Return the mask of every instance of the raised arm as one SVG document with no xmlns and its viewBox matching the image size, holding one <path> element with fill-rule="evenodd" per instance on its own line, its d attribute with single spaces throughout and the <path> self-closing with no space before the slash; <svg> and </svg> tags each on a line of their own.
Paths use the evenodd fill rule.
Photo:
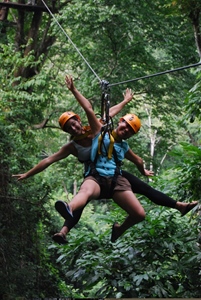
<svg viewBox="0 0 201 300">
<path fill-rule="evenodd" d="M 135 164 L 142 175 L 147 176 L 154 176 L 154 172 L 149 170 L 144 169 L 143 159 L 137 155 L 130 149 L 129 149 L 126 154 L 125 157 L 127 159 Z"/>
<path fill-rule="evenodd" d="M 123 93 L 124 98 L 123 101 L 114 106 L 111 107 L 109 111 L 110 118 L 111 117 L 113 117 L 121 111 L 127 103 L 129 103 L 132 99 L 134 94 L 131 89 L 129 89 L 127 88 L 125 92 L 126 93 Z"/>
<path fill-rule="evenodd" d="M 19 180 L 17 181 L 23 180 L 30 177 L 35 175 L 41 172 L 49 166 L 55 162 L 65 158 L 71 154 L 75 155 L 76 156 L 74 152 L 75 152 L 74 146 L 73 146 L 72 142 L 70 142 L 62 147 L 59 151 L 48 157 L 39 162 L 38 164 L 31 169 L 25 173 L 21 174 L 12 175 L 12 177 L 15 177 Z"/>
<path fill-rule="evenodd" d="M 101 127 L 103 125 L 101 125 L 94 112 L 91 104 L 88 99 L 85 98 L 77 89 L 74 85 L 72 77 L 68 76 L 66 76 L 65 80 L 67 87 L 72 93 L 81 106 L 82 106 L 86 113 L 88 120 L 90 126 L 94 135 L 96 135 L 99 131 L 100 133 Z"/>
</svg>

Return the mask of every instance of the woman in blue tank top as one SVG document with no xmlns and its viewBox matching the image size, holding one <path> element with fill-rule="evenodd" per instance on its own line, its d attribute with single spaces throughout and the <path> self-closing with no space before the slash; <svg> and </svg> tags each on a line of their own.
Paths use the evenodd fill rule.
<svg viewBox="0 0 201 300">
<path fill-rule="evenodd" d="M 73 84 L 72 78 L 67 77 L 66 80 L 72 92 L 77 100 L 84 109 L 88 118 L 89 123 L 91 127 L 93 137 L 91 159 L 93 166 L 90 164 L 86 174 L 87 175 L 77 194 L 68 205 L 61 201 L 57 201 L 55 205 L 56 208 L 66 220 L 71 220 L 75 211 L 84 207 L 88 201 L 92 199 L 113 198 L 116 203 L 125 210 L 128 214 L 124 222 L 120 225 L 116 223 L 113 226 L 111 240 L 113 242 L 129 228 L 145 219 L 145 213 L 143 208 L 133 193 L 129 182 L 119 172 L 115 180 L 115 185 L 113 179 L 118 161 L 122 161 L 124 157 L 135 163 L 136 158 L 132 153 L 124 139 L 125 140 L 137 133 L 141 126 L 139 118 L 133 114 L 129 114 L 121 118 L 117 128 L 111 133 L 106 133 L 102 138 L 102 145 L 100 153 L 97 155 L 102 126 L 96 117 L 88 100 L 77 91 Z M 112 158 L 107 156 L 109 149 L 108 150 L 110 140 L 108 134 L 113 136 L 114 142 Z M 145 174 L 146 170 L 145 171 L 142 164 L 138 164 L 140 170 Z M 195 201 L 190 207 L 188 211 L 198 204 Z"/>
<path fill-rule="evenodd" d="M 80 118 L 78 115 L 72 112 L 65 112 L 60 116 L 59 121 L 62 130 L 71 134 L 73 139 L 69 143 L 65 145 L 57 152 L 43 160 L 30 170 L 23 174 L 12 175 L 21 181 L 42 171 L 55 162 L 68 157 L 70 154 L 76 156 L 82 162 L 89 160 L 90 155 L 92 135 L 89 126 L 82 126 Z M 177 202 L 168 196 L 156 190 L 135 176 L 123 170 L 122 171 L 123 176 L 131 183 L 133 192 L 144 195 L 156 204 L 174 208 L 181 212 L 183 216 L 196 205 L 192 203 Z M 73 218 L 65 220 L 64 226 L 61 231 L 53 236 L 53 240 L 64 245 L 66 241 L 65 235 L 77 224 L 81 216 L 83 208 L 80 209 L 75 211 Z M 112 117 L 118 113 L 133 97 L 131 91 L 127 88 L 123 101 L 110 109 L 110 116 Z M 153 175 L 153 172 L 143 169 L 143 160 L 132 152 L 130 156 L 131 161 L 135 164 L 142 174 L 149 176 Z M 72 80 L 71 82 L 70 77 L 66 76 L 66 84 L 69 90 L 73 93 L 75 97 L 79 97 L 81 94 L 77 90 L 74 94 L 73 90 L 75 89 Z"/>
</svg>

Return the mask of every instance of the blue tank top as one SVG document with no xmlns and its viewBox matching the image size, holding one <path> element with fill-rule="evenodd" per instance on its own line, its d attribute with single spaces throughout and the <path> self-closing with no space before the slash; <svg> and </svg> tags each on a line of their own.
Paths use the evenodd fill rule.
<svg viewBox="0 0 201 300">
<path fill-rule="evenodd" d="M 102 154 L 97 156 L 96 165 L 96 169 L 101 176 L 106 176 L 104 177 L 110 176 L 114 176 L 115 171 L 116 167 L 116 162 L 113 154 L 111 159 L 108 158 L 108 150 L 110 142 L 109 135 L 110 134 L 106 133 L 102 144 L 101 152 Z M 129 148 L 127 142 L 123 141 L 119 142 L 114 142 L 114 147 L 116 152 L 118 161 L 122 161 L 124 159 L 125 155 Z M 100 135 L 100 134 L 96 135 L 92 141 L 91 156 L 91 161 L 93 162 L 95 161 L 98 149 L 98 139 Z M 86 173 L 86 175 L 88 174 L 90 170 Z"/>
</svg>

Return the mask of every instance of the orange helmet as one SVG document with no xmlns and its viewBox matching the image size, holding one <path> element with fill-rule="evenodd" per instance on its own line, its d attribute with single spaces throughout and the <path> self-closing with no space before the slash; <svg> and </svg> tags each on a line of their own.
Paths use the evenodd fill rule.
<svg viewBox="0 0 201 300">
<path fill-rule="evenodd" d="M 140 129 L 141 125 L 141 121 L 140 120 L 135 114 L 130 113 L 128 114 L 127 114 L 120 119 L 120 121 L 125 120 L 132 128 L 135 133 L 137 133 Z"/>
<path fill-rule="evenodd" d="M 71 111 L 66 111 L 68 112 L 64 112 L 59 118 L 59 124 L 62 129 L 63 129 L 65 124 L 70 118 L 75 117 L 79 120 L 80 120 L 80 119 L 79 115 L 78 115 Z"/>
</svg>

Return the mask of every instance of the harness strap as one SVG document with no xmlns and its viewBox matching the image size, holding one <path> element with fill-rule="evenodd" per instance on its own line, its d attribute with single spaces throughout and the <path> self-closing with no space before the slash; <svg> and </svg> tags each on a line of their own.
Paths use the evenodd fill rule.
<svg viewBox="0 0 201 300">
<path fill-rule="evenodd" d="M 119 137 L 115 131 L 113 129 L 112 131 L 112 135 L 114 138 L 116 142 L 120 142 L 123 140 L 120 138 Z"/>
<path fill-rule="evenodd" d="M 114 144 L 115 140 L 112 134 L 109 134 L 110 138 L 110 142 L 108 152 L 108 158 L 111 159 L 112 157 L 113 152 L 115 151 L 116 152 L 114 148 Z"/>
<path fill-rule="evenodd" d="M 94 177 L 98 180 L 100 178 L 100 174 L 98 172 L 96 168 L 95 162 L 89 161 L 85 162 L 84 163 L 85 168 L 84 177 L 91 176 L 90 175 Z M 85 175 L 88 170 L 89 166 L 90 167 L 90 171 L 88 175 L 86 176 Z"/>
<path fill-rule="evenodd" d="M 104 137 L 106 132 L 108 132 L 109 136 L 110 140 L 110 142 L 109 147 L 107 153 L 108 151 L 108 155 L 107 155 L 110 160 L 112 157 L 114 147 L 115 139 L 112 133 L 111 133 L 107 131 L 107 129 L 103 131 L 100 135 L 98 139 L 98 153 L 100 156 L 102 152 L 101 151 L 102 145 L 104 145 L 104 141 L 103 143 Z"/>
<path fill-rule="evenodd" d="M 118 160 L 117 154 L 115 149 L 113 146 L 113 155 L 115 160 L 116 166 L 115 172 L 113 177 L 112 180 L 110 190 L 111 193 L 113 193 L 113 191 L 116 185 L 117 181 L 118 174 L 119 176 L 120 174 L 121 161 Z"/>
</svg>

